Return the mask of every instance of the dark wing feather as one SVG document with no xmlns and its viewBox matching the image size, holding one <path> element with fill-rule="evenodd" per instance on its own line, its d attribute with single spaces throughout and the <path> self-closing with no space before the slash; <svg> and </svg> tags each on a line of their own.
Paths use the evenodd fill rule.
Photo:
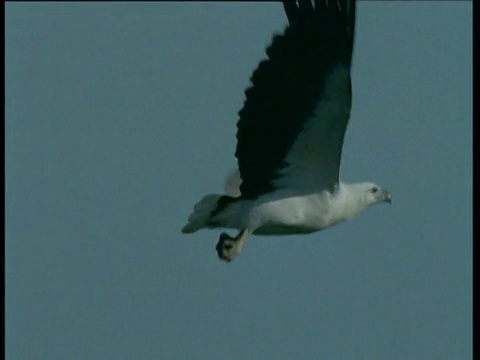
<svg viewBox="0 0 480 360">
<path fill-rule="evenodd" d="M 244 198 L 255 198 L 276 188 L 275 184 L 279 177 L 284 176 L 289 166 L 296 165 L 286 162 L 287 156 L 297 138 L 303 131 L 307 122 L 316 112 L 330 72 L 339 65 L 349 70 L 351 65 L 355 12 L 355 1 L 315 1 L 315 7 L 307 0 L 303 0 L 298 3 L 284 1 L 284 7 L 290 24 L 282 35 L 276 35 L 266 51 L 268 59 L 261 62 L 251 77 L 252 86 L 245 92 L 246 100 L 239 114 L 236 155 L 242 179 L 240 190 Z M 350 77 L 348 72 L 348 78 L 344 79 L 341 85 L 349 112 L 350 96 Z M 341 153 L 344 132 L 348 121 L 348 115 L 346 120 L 342 119 L 341 124 L 337 126 L 340 139 L 337 152 Z M 326 126 L 316 126 L 317 131 L 324 130 Z M 322 142 L 322 134 L 318 133 L 318 139 Z"/>
</svg>

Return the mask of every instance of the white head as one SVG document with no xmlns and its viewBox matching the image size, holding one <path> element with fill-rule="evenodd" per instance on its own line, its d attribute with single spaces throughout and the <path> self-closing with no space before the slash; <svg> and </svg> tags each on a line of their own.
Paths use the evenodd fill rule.
<svg viewBox="0 0 480 360">
<path fill-rule="evenodd" d="M 350 217 L 352 217 L 363 211 L 368 207 L 374 204 L 385 202 L 391 203 L 392 198 L 388 191 L 373 183 L 369 182 L 362 182 L 360 183 L 349 183 L 351 184 L 340 183 L 340 189 L 341 197 L 349 210 L 351 211 Z"/>
<path fill-rule="evenodd" d="M 369 182 L 358 183 L 353 185 L 358 189 L 356 191 L 360 197 L 360 201 L 364 203 L 366 208 L 367 207 L 374 204 L 385 202 L 388 202 L 390 205 L 392 200 L 391 195 L 388 191 L 373 183 Z"/>
</svg>

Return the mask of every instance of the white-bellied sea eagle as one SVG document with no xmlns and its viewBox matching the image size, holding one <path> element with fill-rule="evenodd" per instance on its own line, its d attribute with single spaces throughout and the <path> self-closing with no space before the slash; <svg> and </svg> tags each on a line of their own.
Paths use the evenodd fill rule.
<svg viewBox="0 0 480 360">
<path fill-rule="evenodd" d="M 240 252 L 250 234 L 269 235 L 304 234 L 316 232 L 355 217 L 371 205 L 382 202 L 392 202 L 388 191 L 371 182 L 343 183 L 338 179 L 343 141 L 350 114 L 351 102 L 351 79 L 350 75 L 355 27 L 355 0 L 313 0 L 283 2 L 289 24 L 282 35 L 274 36 L 271 44 L 266 50 L 268 59 L 261 61 L 251 78 L 252 86 L 245 91 L 245 103 L 239 114 L 236 154 L 239 170 L 226 180 L 225 195 L 210 194 L 203 197 L 195 206 L 181 232 L 191 233 L 204 228 L 231 228 L 240 231 L 234 238 L 222 232 L 216 247 L 218 256 L 225 261 L 232 261 Z"/>
</svg>

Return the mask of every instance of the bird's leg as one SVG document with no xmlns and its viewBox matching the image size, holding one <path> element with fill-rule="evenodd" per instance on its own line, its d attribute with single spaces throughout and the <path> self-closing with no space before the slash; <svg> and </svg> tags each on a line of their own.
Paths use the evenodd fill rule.
<svg viewBox="0 0 480 360">
<path fill-rule="evenodd" d="M 248 229 L 244 229 L 235 237 L 230 237 L 226 232 L 221 233 L 216 248 L 219 258 L 225 261 L 229 262 L 233 260 L 241 251 L 250 233 Z"/>
</svg>

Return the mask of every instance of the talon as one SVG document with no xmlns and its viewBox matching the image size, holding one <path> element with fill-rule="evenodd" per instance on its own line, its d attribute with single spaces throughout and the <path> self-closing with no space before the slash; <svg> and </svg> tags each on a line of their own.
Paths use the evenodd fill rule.
<svg viewBox="0 0 480 360">
<path fill-rule="evenodd" d="M 232 261 L 240 252 L 247 238 L 249 233 L 247 230 L 243 230 L 236 237 L 232 237 L 227 234 L 228 233 L 222 232 L 219 237 L 219 240 L 216 246 L 216 250 L 219 257 L 221 259 L 228 262 Z"/>
<path fill-rule="evenodd" d="M 227 234 L 225 233 L 221 233 L 219 240 L 216 246 L 216 250 L 219 257 L 219 258 L 228 262 L 232 260 L 236 256 L 235 249 L 236 244 L 235 239 L 231 237 Z"/>
</svg>

